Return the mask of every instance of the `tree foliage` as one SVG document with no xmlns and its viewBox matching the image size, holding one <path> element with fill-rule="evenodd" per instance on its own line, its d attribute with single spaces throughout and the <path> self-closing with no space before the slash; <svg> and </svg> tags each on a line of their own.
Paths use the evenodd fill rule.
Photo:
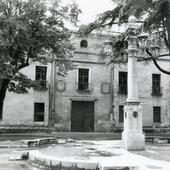
<svg viewBox="0 0 170 170">
<path fill-rule="evenodd" d="M 73 56 L 74 48 L 70 41 L 71 32 L 65 26 L 65 22 L 70 22 L 75 25 L 78 19 L 78 15 L 80 12 L 76 4 L 72 4 L 65 7 L 60 5 L 60 1 L 58 0 L 55 1 L 48 7 L 43 3 L 39 0 L 0 0 L 0 79 L 6 79 L 10 82 L 12 80 L 18 81 L 20 86 L 24 89 L 24 87 L 30 84 L 25 82 L 26 77 L 22 74 L 17 74 L 20 70 L 30 64 L 30 60 L 33 61 L 37 60 L 43 62 L 48 62 L 50 59 L 50 52 L 54 53 L 57 60 L 58 66 L 61 66 L 63 72 L 69 69 L 71 69 L 72 65 L 69 58 Z M 19 89 L 12 84 L 8 87 L 13 87 L 12 90 Z"/>
<path fill-rule="evenodd" d="M 81 11 L 79 10 L 77 5 L 73 3 L 67 6 L 61 6 L 60 0 L 54 0 L 53 3 L 46 6 L 45 1 L 37 0 L 0 0 L 0 114 L 2 113 L 3 103 L 5 96 L 7 88 L 12 91 L 20 93 L 26 93 L 28 88 L 32 85 L 32 81 L 28 79 L 28 77 L 22 73 L 20 73 L 20 70 L 28 66 L 29 66 L 30 62 L 36 61 L 45 62 L 45 63 L 51 60 L 51 53 L 53 53 L 57 62 L 61 75 L 65 74 L 72 66 L 69 58 L 73 56 L 74 48 L 70 40 L 71 32 L 66 28 L 65 23 L 69 22 L 76 25 L 78 19 L 78 15 Z"/>
<path fill-rule="evenodd" d="M 130 15 L 134 15 L 138 18 L 138 22 L 142 22 L 142 29 L 147 32 L 151 34 L 156 31 L 160 39 L 163 39 L 165 44 L 169 50 L 170 52 L 170 0 L 112 0 L 113 2 L 113 10 L 110 10 L 103 13 L 99 15 L 95 22 L 91 23 L 87 26 L 83 27 L 80 31 L 80 33 L 82 33 L 87 34 L 96 29 L 106 28 L 110 28 L 115 25 L 119 25 L 126 24 Z M 112 41 L 114 53 L 112 54 L 119 56 L 120 52 L 124 50 L 125 36 L 127 35 L 127 31 L 118 36 Z"/>
</svg>

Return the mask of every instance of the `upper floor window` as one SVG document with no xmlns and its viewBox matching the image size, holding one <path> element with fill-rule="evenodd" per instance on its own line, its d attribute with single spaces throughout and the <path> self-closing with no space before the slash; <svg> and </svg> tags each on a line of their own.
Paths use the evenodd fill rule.
<svg viewBox="0 0 170 170">
<path fill-rule="evenodd" d="M 46 82 L 47 68 L 46 66 L 36 66 L 35 80 L 39 83 L 38 85 L 42 87 L 40 88 L 46 88 Z"/>
<path fill-rule="evenodd" d="M 119 93 L 122 94 L 126 95 L 127 93 L 127 72 L 119 72 Z"/>
<path fill-rule="evenodd" d="M 161 75 L 159 74 L 152 74 L 152 95 L 155 96 L 160 96 L 161 94 Z"/>
<path fill-rule="evenodd" d="M 88 47 L 88 43 L 87 40 L 82 40 L 80 43 L 80 47 L 83 48 L 87 48 Z"/>
<path fill-rule="evenodd" d="M 36 66 L 36 73 L 35 80 L 46 80 L 47 67 L 45 66 Z"/>
<path fill-rule="evenodd" d="M 89 69 L 81 69 L 83 68 L 79 69 L 78 76 L 78 90 L 88 90 L 89 88 Z"/>
<path fill-rule="evenodd" d="M 3 112 L 3 103 L 1 101 L 0 108 L 0 122 L 2 120 Z"/>
</svg>

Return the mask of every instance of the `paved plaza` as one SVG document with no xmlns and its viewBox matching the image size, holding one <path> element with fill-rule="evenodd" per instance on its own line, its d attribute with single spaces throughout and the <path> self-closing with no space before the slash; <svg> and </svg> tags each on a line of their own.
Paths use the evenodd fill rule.
<svg viewBox="0 0 170 170">
<path fill-rule="evenodd" d="M 71 140 L 59 139 L 57 143 L 46 145 L 39 147 L 31 147 L 27 148 L 23 143 L 23 141 L 0 141 L 0 170 L 34 170 L 43 169 L 42 162 L 48 165 L 54 165 L 52 166 L 61 165 L 64 167 L 70 167 L 75 166 L 79 168 L 92 169 L 99 169 L 104 170 L 108 169 L 114 170 L 115 168 L 120 169 L 127 168 L 133 170 L 151 170 L 155 169 L 160 170 L 170 170 L 170 148 L 169 144 L 160 143 L 152 144 L 147 143 L 144 151 L 132 151 L 130 152 L 123 149 L 121 140 Z M 27 153 L 25 152 L 29 152 L 29 160 L 23 160 L 19 159 L 22 153 Z M 34 165 L 30 165 L 31 162 Z"/>
<path fill-rule="evenodd" d="M 98 166 L 102 169 L 108 169 L 116 167 L 128 167 L 132 169 L 147 170 L 152 169 L 170 170 L 170 148 L 168 144 L 146 145 L 145 151 L 138 151 L 128 152 L 122 148 L 122 142 L 119 140 L 111 141 L 113 140 L 107 141 L 91 141 L 83 140 L 81 141 L 77 141 L 73 143 L 64 144 L 56 145 L 54 144 L 42 149 L 36 150 L 30 152 L 30 159 L 35 159 L 44 160 L 49 164 L 50 160 L 53 165 L 60 163 L 70 165 L 75 162 L 81 168 L 94 169 Z"/>
</svg>

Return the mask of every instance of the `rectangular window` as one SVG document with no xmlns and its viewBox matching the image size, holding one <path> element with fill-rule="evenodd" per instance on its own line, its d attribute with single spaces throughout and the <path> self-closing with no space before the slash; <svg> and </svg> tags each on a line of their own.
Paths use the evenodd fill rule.
<svg viewBox="0 0 170 170">
<path fill-rule="evenodd" d="M 43 103 L 34 103 L 34 121 L 37 122 L 44 122 L 44 118 L 45 104 Z"/>
<path fill-rule="evenodd" d="M 122 123 L 124 122 L 124 107 L 125 106 L 121 105 L 119 107 L 119 122 Z"/>
<path fill-rule="evenodd" d="M 126 95 L 127 93 L 127 72 L 119 72 L 119 94 L 123 94 Z"/>
<path fill-rule="evenodd" d="M 161 94 L 161 75 L 159 74 L 152 74 L 152 95 L 155 96 L 160 96 Z"/>
<path fill-rule="evenodd" d="M 79 69 L 78 76 L 78 90 L 89 90 L 89 69 Z"/>
<path fill-rule="evenodd" d="M 0 121 L 2 121 L 3 109 L 3 101 L 0 106 Z"/>
<path fill-rule="evenodd" d="M 0 121 L 2 121 L 3 113 L 3 106 L 4 102 L 2 100 L 0 103 Z M 0 79 L 0 89 L 2 87 L 3 79 Z"/>
<path fill-rule="evenodd" d="M 154 106 L 153 109 L 153 122 L 156 123 L 161 123 L 161 107 L 159 106 Z"/>
<path fill-rule="evenodd" d="M 46 66 L 36 66 L 36 71 L 35 80 L 40 83 L 38 84 L 40 87 L 41 88 L 46 88 L 46 82 L 47 68 Z"/>
</svg>

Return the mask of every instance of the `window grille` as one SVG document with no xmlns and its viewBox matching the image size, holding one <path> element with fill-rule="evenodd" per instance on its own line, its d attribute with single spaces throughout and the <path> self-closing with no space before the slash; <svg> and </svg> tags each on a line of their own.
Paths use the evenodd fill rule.
<svg viewBox="0 0 170 170">
<path fill-rule="evenodd" d="M 44 122 L 44 113 L 45 107 L 44 103 L 34 103 L 34 121 L 37 122 Z"/>
<path fill-rule="evenodd" d="M 121 105 L 119 107 L 119 122 L 122 123 L 124 122 L 124 107 L 125 106 Z"/>
<path fill-rule="evenodd" d="M 154 106 L 153 109 L 153 122 L 156 123 L 161 123 L 161 107 L 159 106 Z"/>
<path fill-rule="evenodd" d="M 127 72 L 119 72 L 119 94 L 122 94 L 127 95 Z"/>
<path fill-rule="evenodd" d="M 159 74 L 152 74 L 152 95 L 155 96 L 161 96 L 162 94 L 161 85 L 160 87 L 161 83 L 161 75 Z"/>
<path fill-rule="evenodd" d="M 78 81 L 78 90 L 89 90 L 89 69 L 79 69 L 79 73 L 78 76 L 79 74 Z"/>
</svg>

